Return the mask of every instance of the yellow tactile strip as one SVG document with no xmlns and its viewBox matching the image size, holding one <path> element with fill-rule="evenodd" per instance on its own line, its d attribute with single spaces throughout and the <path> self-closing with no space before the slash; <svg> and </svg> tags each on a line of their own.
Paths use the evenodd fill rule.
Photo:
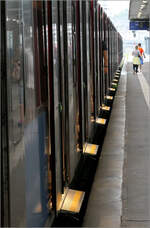
<svg viewBox="0 0 150 228">
<path fill-rule="evenodd" d="M 93 155 L 96 155 L 98 150 L 98 148 L 99 146 L 95 144 L 92 144 L 86 143 L 85 148 L 84 154 L 85 153 Z"/>
<path fill-rule="evenodd" d="M 97 118 L 96 121 L 96 123 L 104 125 L 106 124 L 106 119 L 101 118 Z"/>
<path fill-rule="evenodd" d="M 76 190 L 69 189 L 65 199 L 61 208 L 61 210 L 62 210 L 75 213 L 79 213 L 79 212 L 81 208 L 82 203 L 84 198 L 85 192 Z"/>
<path fill-rule="evenodd" d="M 106 96 L 106 99 L 111 100 L 113 100 L 113 96 Z"/>
</svg>

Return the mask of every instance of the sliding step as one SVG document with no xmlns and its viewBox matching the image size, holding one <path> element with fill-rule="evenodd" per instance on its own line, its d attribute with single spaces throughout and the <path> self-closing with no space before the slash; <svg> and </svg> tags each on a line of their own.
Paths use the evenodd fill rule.
<svg viewBox="0 0 150 228">
<path fill-rule="evenodd" d="M 104 97 L 108 100 L 113 100 L 113 96 L 110 96 L 108 95 Z"/>
<path fill-rule="evenodd" d="M 97 124 L 104 125 L 106 124 L 106 119 L 102 118 L 97 118 L 96 121 Z"/>
<path fill-rule="evenodd" d="M 116 82 L 117 84 L 118 80 L 119 79 L 113 79 L 114 84 Z"/>
<path fill-rule="evenodd" d="M 111 84 L 114 86 L 117 86 L 117 83 L 112 82 Z"/>
<path fill-rule="evenodd" d="M 84 198 L 85 194 L 85 192 L 71 189 L 68 189 L 68 191 L 64 200 L 61 208 L 61 212 L 77 214 L 79 214 Z"/>
<path fill-rule="evenodd" d="M 99 146 L 99 145 L 94 144 L 86 143 L 84 147 L 85 149 L 84 150 L 84 154 L 91 155 L 97 155 L 98 150 Z"/>
<path fill-rule="evenodd" d="M 104 111 L 110 111 L 110 107 L 105 105 L 102 105 L 101 109 Z"/>
<path fill-rule="evenodd" d="M 109 88 L 110 91 L 115 92 L 117 90 L 114 88 Z"/>
</svg>

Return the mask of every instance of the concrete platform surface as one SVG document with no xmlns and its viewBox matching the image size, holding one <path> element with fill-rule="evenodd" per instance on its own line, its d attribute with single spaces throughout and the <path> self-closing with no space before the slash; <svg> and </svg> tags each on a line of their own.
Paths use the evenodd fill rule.
<svg viewBox="0 0 150 228">
<path fill-rule="evenodd" d="M 143 72 L 136 75 L 132 73 L 132 64 L 128 63 L 123 69 L 121 78 L 119 84 L 119 88 L 116 95 L 111 116 L 106 135 L 102 151 L 102 155 L 99 162 L 91 192 L 86 213 L 84 218 L 83 227 L 117 228 L 125 227 L 130 228 L 150 228 L 150 102 L 149 83 L 147 80 L 148 69 L 149 69 L 148 63 L 143 66 Z"/>
</svg>

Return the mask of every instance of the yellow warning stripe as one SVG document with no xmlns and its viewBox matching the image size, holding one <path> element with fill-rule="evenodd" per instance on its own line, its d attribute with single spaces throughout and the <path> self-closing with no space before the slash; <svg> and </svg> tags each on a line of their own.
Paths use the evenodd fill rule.
<svg viewBox="0 0 150 228">
<path fill-rule="evenodd" d="M 97 145 L 92 145 L 91 150 L 91 154 L 95 154 L 95 153 L 97 147 Z"/>
<path fill-rule="evenodd" d="M 80 191 L 76 191 L 73 198 L 71 205 L 69 210 L 74 212 L 78 212 L 79 205 L 80 199 L 82 195 L 82 192 Z"/>
</svg>

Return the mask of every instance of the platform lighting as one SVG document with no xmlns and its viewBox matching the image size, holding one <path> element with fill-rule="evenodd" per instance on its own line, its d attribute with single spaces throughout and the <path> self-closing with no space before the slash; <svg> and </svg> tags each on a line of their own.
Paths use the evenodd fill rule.
<svg viewBox="0 0 150 228">
<path fill-rule="evenodd" d="M 138 14 L 139 19 L 140 18 L 142 13 L 140 11 Z"/>
<path fill-rule="evenodd" d="M 142 0 L 144 1 L 142 2 L 146 4 L 148 2 L 146 0 Z"/>
<path fill-rule="evenodd" d="M 145 6 L 146 5 L 141 5 L 141 9 L 143 9 Z"/>
</svg>

